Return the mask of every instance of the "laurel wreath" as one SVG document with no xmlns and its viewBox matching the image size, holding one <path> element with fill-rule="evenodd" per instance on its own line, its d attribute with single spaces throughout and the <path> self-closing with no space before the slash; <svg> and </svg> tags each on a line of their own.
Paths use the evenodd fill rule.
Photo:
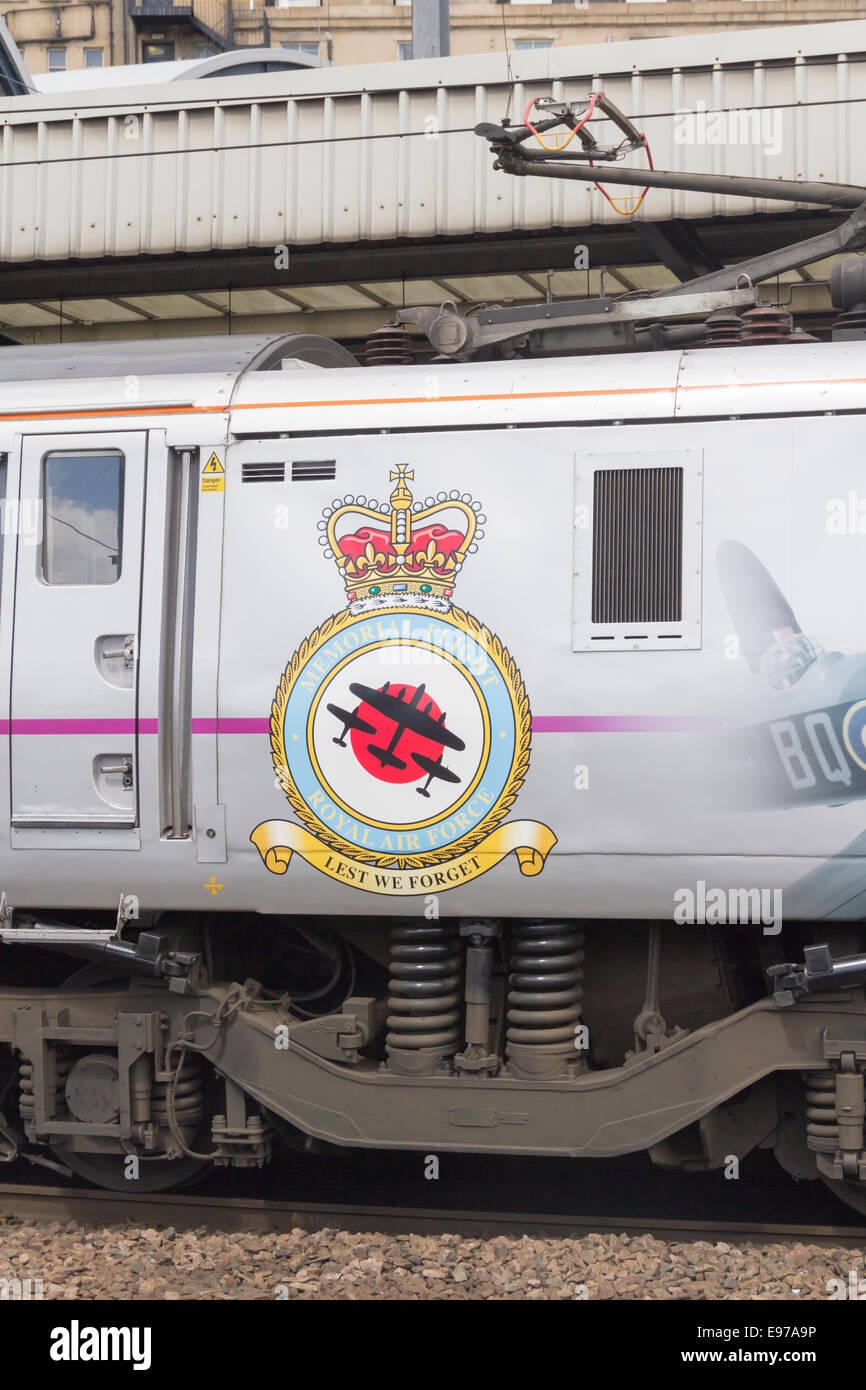
<svg viewBox="0 0 866 1390">
<path fill-rule="evenodd" d="M 347 610 L 331 616 L 305 638 L 286 666 L 273 700 L 270 721 L 270 740 L 273 762 L 278 781 L 299 819 L 324 844 L 358 862 L 380 867 L 419 868 L 450 860 L 473 849 L 500 823 L 515 801 L 528 772 L 531 744 L 531 710 L 519 667 L 498 637 L 471 614 L 453 606 L 450 616 L 490 654 L 508 686 L 515 717 L 516 739 L 515 755 L 510 775 L 499 797 L 482 821 L 459 840 L 446 847 L 404 856 L 365 850 L 328 830 L 309 809 L 300 794 L 289 769 L 284 737 L 284 717 L 291 692 L 300 671 L 319 647 L 353 621 L 353 615 Z M 405 615 L 405 608 L 393 610 Z"/>
</svg>

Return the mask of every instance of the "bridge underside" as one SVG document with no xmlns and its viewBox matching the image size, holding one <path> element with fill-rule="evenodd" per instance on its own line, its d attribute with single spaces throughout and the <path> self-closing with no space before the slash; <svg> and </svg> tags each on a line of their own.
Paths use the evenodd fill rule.
<svg viewBox="0 0 866 1390">
<path fill-rule="evenodd" d="M 307 331 L 321 333 L 356 347 L 401 306 L 455 301 L 463 311 L 478 303 L 525 302 L 596 295 L 602 287 L 609 293 L 660 289 L 837 226 L 844 214 L 812 210 L 735 218 L 675 219 L 524 233 L 289 248 L 288 258 L 266 250 L 0 265 L 0 333 L 7 341 L 24 343 L 228 333 Z M 832 318 L 828 286 L 830 260 L 764 283 L 763 299 L 787 302 L 811 332 L 826 330 Z M 574 270 L 576 248 L 586 246 L 589 270 Z"/>
<path fill-rule="evenodd" d="M 859 136 L 866 93 L 866 23 L 858 21 L 604 44 L 500 54 L 133 86 L 107 93 L 58 91 L 0 103 L 3 131 L 0 180 L 0 337 L 19 343 L 226 333 L 316 331 L 354 347 L 402 307 L 453 301 L 463 311 L 475 305 L 598 295 L 662 289 L 833 228 L 845 214 L 767 197 L 653 188 L 633 219 L 590 185 L 503 173 L 476 127 L 521 115 L 529 98 L 583 101 L 600 86 L 646 137 L 656 170 L 764 180 L 826 181 L 866 189 L 866 145 Z M 831 319 L 825 261 L 767 284 L 762 297 L 791 305 L 801 325 L 822 333 Z M 600 142 L 616 139 L 617 130 L 604 116 L 595 127 Z"/>
</svg>

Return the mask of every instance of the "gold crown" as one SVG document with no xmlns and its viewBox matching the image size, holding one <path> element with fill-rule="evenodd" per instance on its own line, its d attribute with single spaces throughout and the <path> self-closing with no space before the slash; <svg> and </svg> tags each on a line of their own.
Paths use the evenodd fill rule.
<svg viewBox="0 0 866 1390">
<path fill-rule="evenodd" d="M 381 606 L 388 602 L 447 605 L 452 596 L 456 577 L 466 556 L 477 549 L 476 540 L 482 538 L 480 504 L 454 491 L 427 498 L 423 504 L 415 502 L 406 481 L 415 477 L 408 465 L 398 465 L 389 478 L 397 483 L 386 507 L 364 497 L 347 497 L 326 508 L 319 524 L 326 556 L 335 560 L 343 578 L 350 604 Z"/>
</svg>

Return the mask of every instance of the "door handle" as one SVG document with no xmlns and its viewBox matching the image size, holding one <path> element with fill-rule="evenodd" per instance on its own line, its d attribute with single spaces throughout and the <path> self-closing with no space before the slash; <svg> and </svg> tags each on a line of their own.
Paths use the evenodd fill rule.
<svg viewBox="0 0 866 1390">
<path fill-rule="evenodd" d="M 116 659 L 122 659 L 126 667 L 130 667 L 134 664 L 135 654 L 135 637 L 132 633 L 124 638 L 122 648 L 118 649 L 112 649 L 104 648 L 102 652 L 103 658 L 111 660 Z"/>
<path fill-rule="evenodd" d="M 99 769 L 101 775 L 120 774 L 123 778 L 123 786 L 129 789 L 133 784 L 133 771 L 131 759 L 128 759 L 119 764 L 101 765 Z"/>
</svg>

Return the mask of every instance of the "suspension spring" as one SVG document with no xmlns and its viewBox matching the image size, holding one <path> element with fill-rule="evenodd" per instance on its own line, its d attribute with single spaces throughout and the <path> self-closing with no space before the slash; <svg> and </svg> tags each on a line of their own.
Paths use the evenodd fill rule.
<svg viewBox="0 0 866 1390">
<path fill-rule="evenodd" d="M 179 1126 L 186 1130 L 197 1130 L 204 1116 L 204 1074 L 200 1058 L 186 1051 L 177 1081 L 173 1083 L 154 1081 L 151 1099 L 151 1115 L 154 1122 L 163 1127 L 169 1127 L 168 1092 L 172 1088 L 174 1114 Z"/>
<path fill-rule="evenodd" d="M 452 1056 L 457 1050 L 460 1040 L 461 980 L 461 942 L 456 924 L 400 924 L 392 926 L 390 948 L 387 1049 L 391 1069 L 407 1073 L 420 1074 L 435 1072 L 443 1057 Z"/>
<path fill-rule="evenodd" d="M 836 1080 L 834 1071 L 810 1072 L 801 1073 L 806 1086 L 806 1122 L 807 1144 L 810 1150 L 822 1152 L 835 1152 L 839 1146 L 839 1130 L 836 1112 Z"/>
<path fill-rule="evenodd" d="M 65 1094 L 66 1080 L 73 1064 L 73 1057 L 55 1050 L 53 1054 L 54 1059 L 55 1077 L 54 1085 L 47 1098 L 49 1109 L 49 1115 L 67 1114 Z M 30 1060 L 22 1058 L 19 1068 L 19 1109 L 21 1117 L 24 1121 L 33 1121 L 35 1117 L 35 1103 L 33 1065 Z"/>
<path fill-rule="evenodd" d="M 566 1074 L 570 1063 L 579 1058 L 575 1048 L 575 1031 L 582 1013 L 584 944 L 586 934 L 576 923 L 567 921 L 555 922 L 528 921 L 515 924 L 513 928 L 507 1015 L 507 1050 L 510 1070 L 519 1076 L 548 1077 Z"/>
</svg>

